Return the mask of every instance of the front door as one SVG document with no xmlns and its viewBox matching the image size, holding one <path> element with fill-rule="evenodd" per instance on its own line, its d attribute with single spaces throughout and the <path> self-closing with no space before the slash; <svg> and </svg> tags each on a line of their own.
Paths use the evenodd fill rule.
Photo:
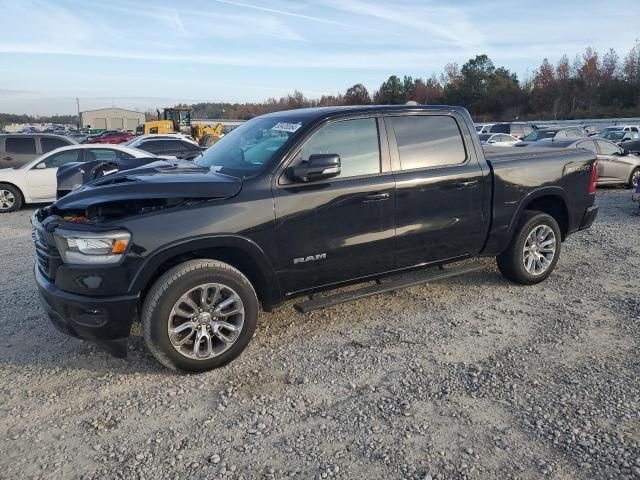
<svg viewBox="0 0 640 480">
<path fill-rule="evenodd" d="M 452 115 L 404 115 L 385 117 L 390 146 L 392 163 L 396 180 L 396 268 L 403 268 L 471 255 L 479 253 L 484 245 L 489 225 L 490 178 L 487 169 L 483 170 L 477 160 L 469 132 L 460 127 L 465 125 L 462 119 Z"/>
<path fill-rule="evenodd" d="M 341 160 L 341 173 L 338 177 L 307 183 L 294 183 L 283 173 L 274 186 L 274 195 L 279 258 L 277 269 L 283 291 L 290 293 L 323 286 L 379 273 L 394 268 L 393 240 L 395 233 L 395 183 L 388 164 L 388 154 L 381 155 L 378 120 L 374 118 L 360 118 L 333 122 L 319 128 L 309 137 L 295 156 L 292 164 L 306 160 L 313 154 L 338 154 Z M 386 139 L 383 135 L 383 140 L 386 149 Z"/>
<path fill-rule="evenodd" d="M 80 161 L 81 149 L 74 149 L 64 151 L 50 155 L 39 162 L 28 171 L 26 176 L 26 180 L 29 196 L 36 202 L 53 201 L 56 197 L 57 182 L 56 175 L 58 167 L 70 162 L 76 162 Z"/>
</svg>

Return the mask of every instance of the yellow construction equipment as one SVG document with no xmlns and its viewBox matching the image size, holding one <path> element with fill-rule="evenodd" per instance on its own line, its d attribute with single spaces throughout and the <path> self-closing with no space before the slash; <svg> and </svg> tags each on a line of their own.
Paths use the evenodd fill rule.
<svg viewBox="0 0 640 480">
<path fill-rule="evenodd" d="M 192 125 L 191 120 L 192 108 L 187 106 L 175 106 L 177 107 L 163 108 L 162 116 L 158 110 L 158 120 L 154 121 L 145 122 L 140 133 L 151 134 L 182 133 L 186 135 L 190 135 L 199 143 L 206 137 L 208 137 L 207 142 L 209 145 L 214 143 L 223 135 L 222 131 L 223 127 L 221 123 L 217 123 L 214 127 L 200 124 Z"/>
<path fill-rule="evenodd" d="M 200 146 L 204 146 L 209 147 L 223 136 L 223 126 L 219 121 L 214 127 L 207 125 L 198 124 L 191 127 L 191 134 L 194 139 Z"/>
</svg>

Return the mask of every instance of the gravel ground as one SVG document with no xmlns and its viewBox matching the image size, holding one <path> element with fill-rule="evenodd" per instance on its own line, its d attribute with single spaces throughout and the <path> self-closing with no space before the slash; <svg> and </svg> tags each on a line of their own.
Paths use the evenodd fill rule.
<svg viewBox="0 0 640 480">
<path fill-rule="evenodd" d="M 540 286 L 524 287 L 509 284 L 499 275 L 492 260 L 484 260 L 485 270 L 466 276 L 386 294 L 305 315 L 296 314 L 289 304 L 272 314 L 263 314 L 256 336 L 244 354 L 228 367 L 201 375 L 179 375 L 161 368 L 146 350 L 137 328 L 126 360 L 112 358 L 90 344 L 63 336 L 53 329 L 40 310 L 31 272 L 32 254 L 28 209 L 0 218 L 2 277 L 0 288 L 0 478 L 148 478 L 405 478 L 414 479 L 457 478 L 640 478 L 640 358 L 638 354 L 640 335 L 640 219 L 627 191 L 615 189 L 599 192 L 600 216 L 592 229 L 574 235 L 565 243 L 556 272 Z"/>
</svg>

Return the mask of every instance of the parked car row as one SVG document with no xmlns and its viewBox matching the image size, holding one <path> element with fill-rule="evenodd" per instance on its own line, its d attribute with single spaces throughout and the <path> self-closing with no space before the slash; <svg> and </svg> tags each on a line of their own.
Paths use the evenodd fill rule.
<svg viewBox="0 0 640 480">
<path fill-rule="evenodd" d="M 17 210 L 24 204 L 52 202 L 56 199 L 57 180 L 56 175 L 59 167 L 74 163 L 81 165 L 86 162 L 97 161 L 109 162 L 125 159 L 146 158 L 150 161 L 174 158 L 160 157 L 141 149 L 123 145 L 82 144 L 64 146 L 51 151 L 19 166 L 0 170 L 0 213 L 5 213 Z"/>
</svg>

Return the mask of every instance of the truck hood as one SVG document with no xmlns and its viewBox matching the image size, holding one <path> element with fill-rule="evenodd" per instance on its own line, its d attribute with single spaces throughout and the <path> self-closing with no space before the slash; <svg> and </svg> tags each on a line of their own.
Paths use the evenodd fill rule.
<svg viewBox="0 0 640 480">
<path fill-rule="evenodd" d="M 170 161 L 160 160 L 149 164 L 102 177 L 85 184 L 56 201 L 52 206 L 61 210 L 77 210 L 100 204 L 131 200 L 172 199 L 187 199 L 192 200 L 222 199 L 234 196 L 241 190 L 243 180 L 214 172 L 206 167 L 187 161 Z"/>
</svg>

